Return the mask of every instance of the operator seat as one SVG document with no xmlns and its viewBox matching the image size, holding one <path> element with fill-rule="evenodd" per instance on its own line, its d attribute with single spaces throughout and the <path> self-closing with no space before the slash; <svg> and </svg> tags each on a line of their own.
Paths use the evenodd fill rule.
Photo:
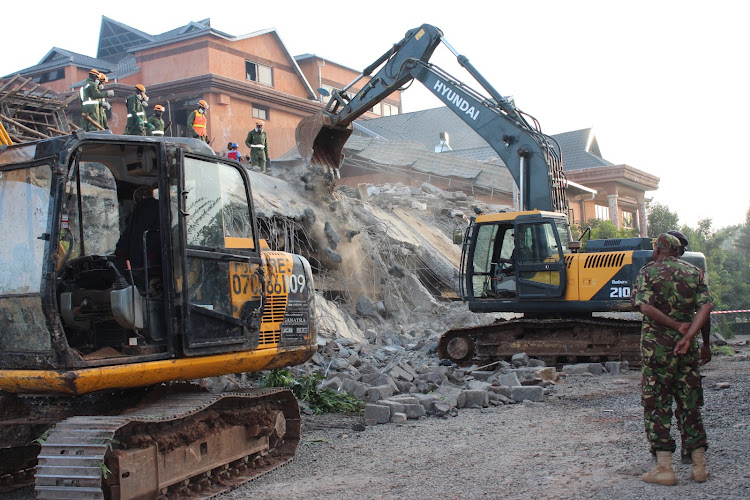
<svg viewBox="0 0 750 500">
<path fill-rule="evenodd" d="M 159 202 L 152 195 L 152 189 L 144 186 L 137 189 L 134 194 L 136 204 L 124 230 L 115 246 L 115 254 L 118 258 L 130 261 L 131 267 L 135 284 L 140 290 L 145 291 L 148 285 L 145 281 L 145 267 L 147 258 L 149 277 L 160 277 L 159 271 L 161 263 L 161 247 L 159 235 Z M 144 253 L 144 233 L 146 246 Z"/>
</svg>

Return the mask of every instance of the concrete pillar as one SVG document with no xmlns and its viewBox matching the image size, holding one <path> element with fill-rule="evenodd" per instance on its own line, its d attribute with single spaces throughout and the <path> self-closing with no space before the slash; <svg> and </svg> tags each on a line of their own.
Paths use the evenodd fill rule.
<svg viewBox="0 0 750 500">
<path fill-rule="evenodd" d="M 608 195 L 609 215 L 610 220 L 612 221 L 617 229 L 620 229 L 620 221 L 618 209 L 618 194 Z"/>
<path fill-rule="evenodd" d="M 638 215 L 640 235 L 642 237 L 648 237 L 647 230 L 647 213 L 646 211 L 647 205 L 645 201 L 639 201 L 638 206 Z"/>
</svg>

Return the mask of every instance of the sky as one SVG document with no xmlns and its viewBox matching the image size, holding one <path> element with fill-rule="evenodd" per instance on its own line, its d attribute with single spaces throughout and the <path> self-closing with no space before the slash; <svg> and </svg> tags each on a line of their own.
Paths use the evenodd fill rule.
<svg viewBox="0 0 750 500">
<path fill-rule="evenodd" d="M 102 15 L 150 34 L 158 34 L 194 21 L 210 18 L 214 28 L 236 36 L 274 27 L 292 55 L 311 53 L 360 71 L 366 68 L 410 30 L 426 22 L 441 29 L 446 40 L 470 61 L 501 94 L 514 97 L 517 107 L 538 119 L 544 133 L 552 134 L 592 127 L 604 158 L 616 164 L 625 164 L 660 177 L 659 189 L 646 195 L 679 215 L 680 223 L 695 227 L 700 219 L 711 218 L 714 229 L 743 223 L 750 205 L 750 156 L 739 153 L 750 138 L 750 79 L 748 66 L 750 3 L 734 0 L 695 1 L 653 0 L 607 1 L 601 0 L 447 1 L 443 0 L 316 2 L 294 0 L 253 2 L 225 1 L 199 2 L 191 0 L 154 2 L 140 8 L 125 8 L 122 2 L 95 2 L 62 8 L 60 3 L 43 0 L 34 6 L 44 14 L 20 23 L 28 15 L 19 1 L 4 7 L 4 18 L 19 21 L 2 23 L 6 47 L 0 60 L 0 76 L 37 64 L 53 46 L 95 57 Z M 441 102 L 417 81 L 401 96 L 404 113 L 441 106 Z M 430 61 L 475 88 L 479 88 L 447 48 L 440 46 Z"/>
</svg>

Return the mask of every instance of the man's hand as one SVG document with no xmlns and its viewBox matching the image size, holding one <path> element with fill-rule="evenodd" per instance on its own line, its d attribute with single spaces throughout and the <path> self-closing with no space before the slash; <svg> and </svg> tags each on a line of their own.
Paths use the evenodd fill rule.
<svg viewBox="0 0 750 500">
<path fill-rule="evenodd" d="M 686 354 L 690 346 L 692 341 L 692 337 L 686 336 L 679 340 L 674 349 L 673 352 L 676 355 Z"/>
<path fill-rule="evenodd" d="M 712 355 L 710 345 L 704 343 L 701 349 L 700 356 L 701 361 L 701 365 L 704 365 L 711 361 Z"/>
<path fill-rule="evenodd" d="M 684 336 L 685 335 L 686 335 L 690 327 L 691 323 L 686 322 L 682 322 L 684 323 L 681 323 L 678 329 L 679 333 Z"/>
</svg>

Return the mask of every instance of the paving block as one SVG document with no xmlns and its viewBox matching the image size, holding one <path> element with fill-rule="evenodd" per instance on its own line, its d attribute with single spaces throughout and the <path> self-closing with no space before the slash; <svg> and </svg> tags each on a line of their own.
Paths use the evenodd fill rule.
<svg viewBox="0 0 750 500">
<path fill-rule="evenodd" d="M 390 420 L 393 423 L 403 423 L 407 421 L 407 415 L 404 413 L 397 412 L 397 413 L 392 414 Z"/>
<path fill-rule="evenodd" d="M 567 373 L 570 375 L 580 375 L 585 373 L 589 373 L 589 363 L 576 363 L 578 364 L 564 365 L 562 371 Z"/>
<path fill-rule="evenodd" d="M 358 399 L 363 399 L 367 393 L 369 387 L 365 384 L 349 379 L 344 379 L 341 386 L 344 391 L 354 397 Z"/>
<path fill-rule="evenodd" d="M 404 412 L 407 416 L 407 418 L 412 419 L 416 419 L 426 415 L 425 408 L 421 404 L 417 403 L 415 404 L 403 404 Z"/>
<path fill-rule="evenodd" d="M 403 395 L 395 395 L 389 399 L 389 400 L 398 402 L 405 405 L 410 404 L 419 404 L 419 400 L 416 396 L 401 394 Z"/>
<path fill-rule="evenodd" d="M 513 372 L 504 374 L 498 376 L 498 382 L 502 385 L 509 387 L 521 386 L 521 384 L 517 374 Z"/>
<path fill-rule="evenodd" d="M 527 366 L 529 362 L 529 356 L 525 353 L 517 353 L 511 357 L 511 364 L 516 367 L 523 366 Z"/>
<path fill-rule="evenodd" d="M 540 386 L 521 386 L 517 387 L 511 387 L 511 399 L 518 402 L 524 401 L 526 400 L 538 402 L 543 400 L 544 388 Z"/>
<path fill-rule="evenodd" d="M 486 390 L 463 390 L 459 398 L 457 407 L 462 408 L 468 408 L 487 407 L 489 403 L 489 397 Z"/>
<path fill-rule="evenodd" d="M 440 402 L 440 397 L 435 394 L 423 394 L 417 393 L 413 395 L 418 399 L 420 405 L 424 408 L 427 413 L 434 413 L 434 406 L 436 402 Z"/>
<path fill-rule="evenodd" d="M 391 417 L 396 413 L 404 413 L 404 404 L 394 401 L 390 399 L 385 399 L 377 402 L 377 404 L 383 405 L 389 407 L 391 411 Z"/>
<path fill-rule="evenodd" d="M 391 412 L 389 406 L 369 403 L 365 405 L 364 412 L 364 416 L 365 422 L 369 425 L 389 423 L 391 416 Z"/>
<path fill-rule="evenodd" d="M 604 368 L 602 364 L 603 363 L 589 363 L 588 366 L 588 372 L 593 374 L 594 375 L 600 375 L 604 372 Z"/>
<path fill-rule="evenodd" d="M 376 386 L 368 388 L 365 396 L 365 400 L 374 403 L 380 400 L 386 399 L 390 397 L 395 393 L 392 387 L 388 385 L 384 385 L 382 386 Z"/>
</svg>

